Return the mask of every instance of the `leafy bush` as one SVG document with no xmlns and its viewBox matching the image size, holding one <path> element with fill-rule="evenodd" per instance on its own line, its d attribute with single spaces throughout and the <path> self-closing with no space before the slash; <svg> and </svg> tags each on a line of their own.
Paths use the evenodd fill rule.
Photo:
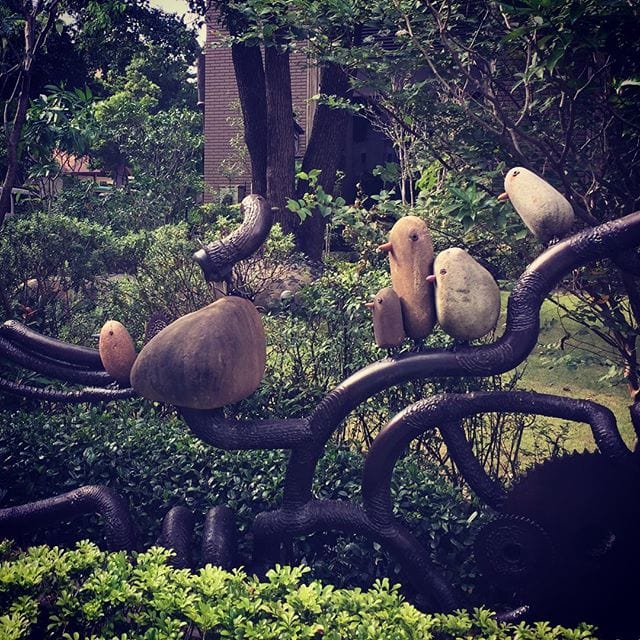
<svg viewBox="0 0 640 640">
<path fill-rule="evenodd" d="M 144 333 L 145 322 L 152 313 L 161 311 L 171 320 L 200 309 L 213 301 L 222 294 L 205 281 L 201 270 L 192 257 L 197 244 L 194 238 L 194 233 L 204 233 L 206 243 L 226 235 L 238 223 L 232 223 L 229 217 L 220 214 L 214 222 L 191 227 L 186 222 L 158 227 L 146 234 L 146 250 L 134 273 L 118 278 L 112 278 L 102 283 L 95 313 L 99 325 L 108 319 L 116 319 L 125 324 L 132 335 L 141 338 Z M 245 297 L 252 299 L 279 278 L 286 271 L 292 248 L 291 238 L 282 233 L 279 226 L 275 225 L 269 238 L 262 249 L 256 255 L 236 266 L 233 272 L 233 286 Z"/>
<path fill-rule="evenodd" d="M 0 262 L 3 266 L 0 276 L 0 286 L 8 300 L 12 299 L 24 309 L 28 307 L 31 311 L 30 319 L 49 324 L 48 331 L 57 332 L 60 320 L 51 308 L 58 302 L 63 320 L 71 314 L 73 304 L 83 304 L 78 294 L 85 291 L 96 276 L 118 268 L 121 254 L 116 238 L 109 227 L 64 215 L 37 211 L 27 216 L 8 220 L 0 237 Z M 16 312 L 13 308 L 5 309 L 5 317 L 10 317 Z"/>
<path fill-rule="evenodd" d="M 100 320 L 116 319 L 125 324 L 133 336 L 143 337 L 145 321 L 154 312 L 159 311 L 164 313 L 172 320 L 206 305 L 214 300 L 214 294 L 202 276 L 202 272 L 192 258 L 194 243 L 186 223 L 165 225 L 148 232 L 146 250 L 134 273 L 128 276 L 109 280 L 103 283 L 98 301 L 102 312 Z"/>
<path fill-rule="evenodd" d="M 388 580 L 377 581 L 369 591 L 337 589 L 316 581 L 304 582 L 305 568 L 278 566 L 269 572 L 263 582 L 240 571 L 230 573 L 208 565 L 194 574 L 167 566 L 168 551 L 157 547 L 128 559 L 124 553 L 104 553 L 89 542 L 81 542 L 74 550 L 62 551 L 56 547 L 35 547 L 17 555 L 9 553 L 8 545 L 2 545 L 5 559 L 0 566 L 0 610 L 6 612 L 0 619 L 0 635 L 8 640 L 24 638 L 113 639 L 251 638 L 265 640 L 354 638 L 358 640 L 405 639 L 490 638 L 501 640 L 512 638 L 595 640 L 594 628 L 584 624 L 573 630 L 542 623 L 513 625 L 498 623 L 487 610 L 426 615 L 403 600 L 397 586 L 391 586 Z"/>
<path fill-rule="evenodd" d="M 222 503 L 234 509 L 241 531 L 246 533 L 256 512 L 278 507 L 287 457 L 282 451 L 220 451 L 197 440 L 178 419 L 140 410 L 138 403 L 120 403 L 117 415 L 97 409 L 69 408 L 50 416 L 31 412 L 0 413 L 0 486 L 5 487 L 3 506 L 28 502 L 68 491 L 84 484 L 107 484 L 124 496 L 132 508 L 141 539 L 147 547 L 158 537 L 161 517 L 172 505 L 187 504 L 202 520 L 207 509 Z M 469 588 L 474 572 L 469 550 L 478 520 L 473 520 L 474 505 L 462 500 L 457 490 L 437 477 L 434 471 L 410 456 L 400 461 L 393 481 L 398 507 L 424 545 L 433 550 L 435 560 L 456 584 Z M 372 542 L 329 534 L 317 534 L 299 542 L 294 557 L 313 565 L 317 574 L 337 584 L 370 585 L 375 577 L 396 574 L 399 568 Z M 332 499 L 358 499 L 362 470 L 363 456 L 344 447 L 329 447 L 318 468 L 314 490 L 318 497 Z M 90 533 L 98 541 L 101 532 L 91 517 L 48 530 L 47 540 L 66 546 Z"/>
</svg>

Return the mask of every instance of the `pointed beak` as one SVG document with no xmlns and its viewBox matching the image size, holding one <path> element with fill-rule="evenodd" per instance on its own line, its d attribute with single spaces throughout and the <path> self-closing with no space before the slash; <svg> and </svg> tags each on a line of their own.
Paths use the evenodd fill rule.
<svg viewBox="0 0 640 640">
<path fill-rule="evenodd" d="M 393 248 L 391 242 L 387 242 L 378 246 L 377 249 L 378 252 L 383 252 L 388 253 L 392 252 Z"/>
<path fill-rule="evenodd" d="M 436 284 L 436 276 L 433 274 L 426 276 L 426 281 L 431 284 Z"/>
<path fill-rule="evenodd" d="M 509 200 L 509 196 L 507 192 L 502 192 L 497 198 L 497 200 L 502 202 L 505 201 Z"/>
<path fill-rule="evenodd" d="M 368 303 L 364 303 L 364 307 L 365 307 L 370 310 L 373 310 L 374 306 L 374 303 L 372 302 L 366 302 Z"/>
</svg>

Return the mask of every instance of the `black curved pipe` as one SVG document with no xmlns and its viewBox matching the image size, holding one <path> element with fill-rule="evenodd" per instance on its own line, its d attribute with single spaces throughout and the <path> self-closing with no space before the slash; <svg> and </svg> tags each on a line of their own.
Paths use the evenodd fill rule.
<svg viewBox="0 0 640 640">
<path fill-rule="evenodd" d="M 0 391 L 22 397 L 54 402 L 73 404 L 88 402 L 105 402 L 133 398 L 138 394 L 131 388 L 115 389 L 86 387 L 80 390 L 70 391 L 39 387 L 7 380 L 0 376 Z"/>
<path fill-rule="evenodd" d="M 56 378 L 66 382 L 98 386 L 106 386 L 116 382 L 104 369 L 98 370 L 91 370 L 37 355 L 14 344 L 5 338 L 0 337 L 0 355 L 31 371 L 50 377 Z"/>
<path fill-rule="evenodd" d="M 454 352 L 440 349 L 388 358 L 372 364 L 356 373 L 332 390 L 317 406 L 308 418 L 315 441 L 305 448 L 298 448 L 293 451 L 285 483 L 285 503 L 290 507 L 304 503 L 311 499 L 311 487 L 316 465 L 328 439 L 345 417 L 357 406 L 371 396 L 389 387 L 413 380 L 432 377 L 496 375 L 511 370 L 523 362 L 537 343 L 540 326 L 539 315 L 541 305 L 547 295 L 573 268 L 640 245 L 640 211 L 579 233 L 549 248 L 530 265 L 516 283 L 509 298 L 505 333 L 495 342 L 487 345 L 461 347 Z"/>
<path fill-rule="evenodd" d="M 202 546 L 202 564 L 211 564 L 229 571 L 236 566 L 237 546 L 238 533 L 233 510 L 223 504 L 210 509 L 207 514 L 204 527 Z"/>
<path fill-rule="evenodd" d="M 192 512 L 186 506 L 178 505 L 170 509 L 163 519 L 162 524 L 161 534 L 157 541 L 157 544 L 173 551 L 174 555 L 169 561 L 170 565 L 179 569 L 193 567 L 193 534 L 195 523 L 195 518 Z"/>
<path fill-rule="evenodd" d="M 244 198 L 241 203 L 241 210 L 243 214 L 243 223 L 229 235 L 206 246 L 194 254 L 194 260 L 200 265 L 207 281 L 223 281 L 228 278 L 235 263 L 252 255 L 264 242 L 268 236 L 273 222 L 273 214 L 266 201 L 261 195 L 253 194 Z"/>
<path fill-rule="evenodd" d="M 256 516 L 252 530 L 254 538 L 254 555 L 258 558 L 270 550 L 274 539 L 281 541 L 290 537 L 306 535 L 318 531 L 338 531 L 349 534 L 361 534 L 384 545 L 402 564 L 410 581 L 421 593 L 435 601 L 435 611 L 450 611 L 463 606 L 462 600 L 453 590 L 441 573 L 433 564 L 416 537 L 400 523 L 396 523 L 392 526 L 371 519 L 364 509 L 345 501 L 329 500 L 312 500 L 294 510 L 280 509 L 270 512 L 263 512 Z"/>
<path fill-rule="evenodd" d="M 251 420 L 243 421 L 225 418 L 222 410 L 202 410 L 178 407 L 180 414 L 194 434 L 204 442 L 226 450 L 289 449 L 303 445 L 310 440 L 311 435 L 307 421 L 303 419 L 265 420 Z"/>
<path fill-rule="evenodd" d="M 135 550 L 136 544 L 132 521 L 125 501 L 113 490 L 105 486 L 88 485 L 61 495 L 17 506 L 0 509 L 0 536 L 7 538 L 20 531 L 39 529 L 48 527 L 52 523 L 86 514 L 98 513 L 102 518 L 108 550 Z"/>
<path fill-rule="evenodd" d="M 13 342 L 19 343 L 26 349 L 34 353 L 52 358 L 56 360 L 87 367 L 96 370 L 104 370 L 98 350 L 82 346 L 70 344 L 52 337 L 45 336 L 31 329 L 25 325 L 15 320 L 9 320 L 0 325 L 0 336 L 4 337 Z"/>
<path fill-rule="evenodd" d="M 540 415 L 588 423 L 602 454 L 612 459 L 622 462 L 632 461 L 632 454 L 618 432 L 614 415 L 606 407 L 587 400 L 578 400 L 531 392 L 518 392 L 511 391 L 461 394 L 445 394 L 420 401 L 408 407 L 393 418 L 377 435 L 369 450 L 365 463 L 362 484 L 364 507 L 371 519 L 391 525 L 395 520 L 391 492 L 391 485 L 393 470 L 397 461 L 411 441 L 422 434 L 439 426 L 444 434 L 450 422 L 481 413 L 497 411 Z M 500 495 L 496 493 L 487 494 L 493 483 L 479 463 L 470 464 L 463 449 L 462 455 L 455 444 L 450 452 L 472 489 L 487 502 L 499 505 Z"/>
<path fill-rule="evenodd" d="M 287 424 L 294 424 L 302 437 L 310 428 L 311 436 L 300 444 L 294 445 L 285 478 L 283 508 L 290 512 L 303 506 L 312 499 L 311 487 L 317 463 L 329 438 L 348 413 L 371 396 L 391 386 L 413 380 L 431 377 L 494 375 L 513 369 L 525 359 L 536 344 L 539 333 L 539 312 L 545 296 L 568 273 L 578 266 L 640 245 L 640 211 L 628 216 L 582 232 L 554 245 L 533 262 L 515 284 L 509 299 L 505 332 L 496 342 L 487 345 L 462 347 L 455 351 L 440 349 L 388 358 L 365 367 L 333 389 L 306 419 L 257 422 L 251 423 L 251 429 L 244 434 L 237 424 L 232 437 L 233 448 L 254 448 L 260 440 L 259 427 L 264 423 L 274 435 L 269 446 L 287 447 L 279 434 L 286 430 Z M 224 429 L 229 423 L 221 422 L 220 412 L 204 412 L 197 413 L 196 433 L 209 432 L 210 441 L 225 447 Z M 282 521 L 280 530 L 273 533 L 277 536 L 287 535 L 290 522 Z M 196 414 L 185 412 L 184 417 L 190 427 Z"/>
</svg>

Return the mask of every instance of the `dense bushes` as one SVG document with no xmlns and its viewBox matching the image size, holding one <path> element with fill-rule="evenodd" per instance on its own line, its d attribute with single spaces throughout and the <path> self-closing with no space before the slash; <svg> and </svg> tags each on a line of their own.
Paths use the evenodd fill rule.
<svg viewBox="0 0 640 640">
<path fill-rule="evenodd" d="M 118 411 L 111 414 L 98 409 L 69 408 L 50 416 L 33 412 L 0 413 L 0 486 L 7 487 L 0 505 L 19 504 L 61 493 L 85 484 L 107 484 L 122 494 L 131 506 L 141 540 L 146 547 L 159 536 L 160 519 L 174 504 L 186 504 L 203 519 L 207 508 L 223 503 L 235 510 L 241 531 L 246 533 L 256 512 L 278 506 L 287 458 L 281 451 L 222 451 L 198 441 L 178 418 L 142 410 L 138 403 L 118 403 Z M 398 508 L 426 547 L 433 550 L 435 560 L 461 588 L 470 589 L 474 573 L 469 550 L 478 521 L 473 504 L 463 501 L 457 491 L 437 477 L 431 468 L 410 455 L 399 463 L 394 483 Z M 338 585 L 369 585 L 375 577 L 394 574 L 400 569 L 372 542 L 329 534 L 315 534 L 299 542 L 294 552 L 296 562 L 303 560 L 314 566 L 315 574 Z M 319 465 L 314 490 L 319 498 L 358 499 L 363 457 L 349 448 L 331 446 Z M 91 533 L 99 541 L 101 532 L 92 518 L 84 518 L 71 525 L 48 530 L 46 539 L 66 545 Z"/>
<path fill-rule="evenodd" d="M 154 548 L 130 561 L 123 553 L 109 554 L 84 541 L 70 552 L 48 547 L 33 548 L 22 554 L 10 555 L 6 543 L 1 550 L 6 559 L 0 566 L 0 610 L 6 613 L 0 617 L 0 635 L 8 640 L 24 638 L 107 639 L 111 640 L 204 638 L 273 639 L 377 640 L 473 638 L 549 640 L 562 638 L 577 640 L 595 639 L 593 628 L 585 625 L 573 630 L 542 623 L 510 625 L 496 622 L 487 610 L 429 615 L 423 614 L 403 600 L 398 590 L 386 580 L 376 582 L 369 591 L 336 589 L 316 581 L 303 582 L 304 568 L 276 567 L 262 583 L 240 571 L 229 573 L 209 565 L 194 574 L 168 567 L 166 550 Z"/>
</svg>

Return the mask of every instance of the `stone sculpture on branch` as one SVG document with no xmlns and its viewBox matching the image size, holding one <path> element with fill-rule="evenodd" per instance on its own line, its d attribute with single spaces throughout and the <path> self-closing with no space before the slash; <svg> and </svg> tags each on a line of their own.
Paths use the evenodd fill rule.
<svg viewBox="0 0 640 640">
<path fill-rule="evenodd" d="M 258 313 L 244 300 L 225 298 L 164 328 L 147 343 L 131 368 L 132 387 L 107 373 L 98 352 L 42 336 L 11 320 L 0 327 L 0 354 L 23 367 L 84 387 L 76 392 L 45 389 L 0 379 L 0 390 L 29 397 L 73 403 L 123 399 L 137 395 L 173 402 L 190 430 L 205 443 L 224 449 L 285 449 L 290 451 L 280 508 L 258 514 L 252 525 L 254 570 L 262 570 L 277 559 L 282 542 L 325 529 L 367 536 L 395 555 L 418 594 L 435 611 L 451 610 L 465 605 L 431 561 L 429 553 L 393 509 L 391 485 L 396 462 L 413 440 L 428 430 L 438 429 L 455 463 L 476 495 L 495 511 L 496 517 L 479 535 L 475 553 L 487 579 L 519 600 L 520 608 L 500 614 L 513 619 L 526 614 L 554 619 L 567 613 L 605 625 L 612 615 L 627 625 L 633 619 L 632 596 L 624 589 L 624 576 L 640 572 L 638 556 L 640 463 L 621 438 L 612 412 L 593 402 L 527 392 L 447 394 L 427 398 L 403 410 L 378 434 L 366 456 L 362 485 L 362 505 L 348 500 L 319 500 L 312 493 L 313 478 L 328 441 L 351 411 L 377 393 L 392 386 L 433 377 L 479 377 L 508 372 L 523 362 L 538 342 L 540 309 L 545 296 L 572 270 L 597 260 L 631 254 L 640 244 L 640 211 L 561 240 L 539 255 L 516 282 L 509 297 L 505 332 L 489 344 L 471 345 L 467 342 L 482 334 L 458 325 L 451 309 L 466 303 L 465 298 L 447 299 L 447 278 L 474 261 L 470 256 L 444 255 L 432 274 L 433 253 L 425 224 L 413 215 L 401 220 L 382 249 L 390 252 L 393 289 L 377 294 L 375 305 L 395 308 L 396 319 L 375 332 L 385 346 L 397 346 L 405 334 L 418 341 L 428 334 L 437 320 L 461 341 L 454 349 L 428 349 L 390 356 L 359 370 L 327 394 L 308 415 L 298 419 L 238 420 L 226 415 L 222 407 L 253 392 L 264 370 L 264 336 Z M 556 461 L 507 490 L 487 475 L 464 433 L 460 422 L 471 415 L 504 411 L 549 416 L 589 424 L 599 452 Z M 209 278 L 225 280 L 234 263 L 258 247 L 270 230 L 271 213 L 261 196 L 249 196 L 243 203 L 246 220 L 235 233 L 197 252 L 196 258 Z M 230 567 L 233 563 L 235 528 L 231 511 L 222 505 L 210 511 L 205 524 L 202 560 Z M 193 515 L 177 506 L 164 518 L 161 542 L 175 550 L 178 565 L 189 566 Z M 44 502 L 0 509 L 0 532 L 6 535 L 21 526 L 42 526 L 62 513 Z M 490 320 L 476 330 L 486 332 L 498 317 L 500 295 L 478 265 L 472 264 L 472 286 L 483 293 L 479 303 Z M 110 530 L 129 531 L 121 508 L 97 508 Z M 133 541 L 125 534 L 114 536 L 113 547 L 133 547 Z M 587 482 L 584 496 L 575 484 L 593 471 L 596 481 Z M 632 406 L 632 422 L 640 436 L 640 411 Z M 70 513 L 67 495 L 55 499 Z M 560 491 L 554 484 L 557 480 L 572 488 Z M 571 527 L 560 515 L 573 514 Z M 398 325 L 398 307 L 405 321 Z M 425 244 L 424 254 L 414 249 Z M 584 497 L 594 501 L 589 509 Z"/>
</svg>

